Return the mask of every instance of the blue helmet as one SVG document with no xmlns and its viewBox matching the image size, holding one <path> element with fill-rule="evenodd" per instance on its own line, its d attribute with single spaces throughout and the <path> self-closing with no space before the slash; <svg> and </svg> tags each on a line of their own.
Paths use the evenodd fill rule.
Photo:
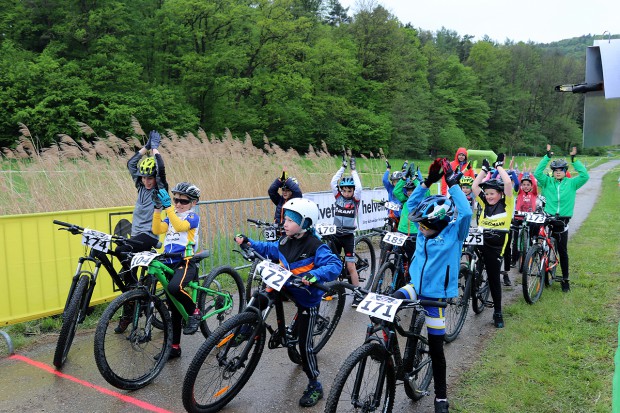
<svg viewBox="0 0 620 413">
<path fill-rule="evenodd" d="M 355 187 L 355 183 L 352 177 L 344 177 L 340 180 L 339 185 L 339 187 Z"/>
<path fill-rule="evenodd" d="M 416 207 L 414 211 L 409 214 L 409 220 L 413 222 L 419 222 L 427 227 L 441 231 L 443 230 L 452 219 L 455 211 L 454 203 L 448 197 L 441 195 L 434 195 L 425 199 Z"/>
</svg>

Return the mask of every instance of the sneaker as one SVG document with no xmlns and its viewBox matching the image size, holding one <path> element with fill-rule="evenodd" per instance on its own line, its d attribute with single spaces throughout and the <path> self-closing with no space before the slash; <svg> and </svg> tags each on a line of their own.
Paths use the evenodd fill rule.
<svg viewBox="0 0 620 413">
<path fill-rule="evenodd" d="M 194 314 L 189 317 L 184 328 L 183 329 L 183 334 L 188 335 L 194 334 L 198 329 L 202 318 L 199 310 L 197 310 Z"/>
<path fill-rule="evenodd" d="M 567 293 L 565 292 L 570 292 L 570 289 L 569 280 L 565 280 L 561 282 L 562 292 Z"/>
<path fill-rule="evenodd" d="M 319 381 L 315 384 L 309 384 L 303 394 L 299 402 L 300 406 L 305 407 L 311 407 L 317 404 L 319 400 L 323 398 L 323 390 Z"/>
<path fill-rule="evenodd" d="M 503 281 L 505 286 L 511 286 L 511 282 L 508 273 L 505 271 L 501 272 L 501 273 L 503 276 Z"/>
<path fill-rule="evenodd" d="M 182 352 L 180 346 L 179 348 L 171 347 L 171 349 L 168 357 L 168 361 L 172 360 L 173 359 L 178 358 L 181 356 Z M 161 352 L 159 353 L 153 357 L 155 359 L 153 360 L 158 360 L 161 354 Z"/>
<path fill-rule="evenodd" d="M 362 300 L 363 299 L 356 296 L 354 296 L 353 301 L 351 305 L 351 307 L 356 308 L 361 302 Z"/>
<path fill-rule="evenodd" d="M 435 413 L 449 413 L 449 404 L 447 400 L 438 401 L 436 400 L 434 401 Z"/>
<path fill-rule="evenodd" d="M 118 334 L 124 333 L 127 328 L 131 323 L 129 318 L 127 317 L 121 317 L 117 326 L 115 327 L 114 331 L 117 335 Z"/>
<path fill-rule="evenodd" d="M 498 328 L 504 328 L 504 324 L 503 315 L 501 312 L 495 312 L 493 315 L 493 319 L 495 327 Z"/>
</svg>

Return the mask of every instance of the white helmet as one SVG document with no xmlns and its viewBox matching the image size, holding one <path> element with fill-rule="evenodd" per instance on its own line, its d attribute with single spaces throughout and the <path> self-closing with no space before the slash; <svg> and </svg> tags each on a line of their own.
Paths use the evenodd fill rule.
<svg viewBox="0 0 620 413">
<path fill-rule="evenodd" d="M 317 204 L 307 199 L 303 198 L 293 198 L 286 202 L 283 206 L 283 211 L 289 210 L 297 213 L 301 215 L 302 221 L 300 225 L 302 229 L 307 229 L 316 224 L 318 220 L 319 216 L 319 210 Z"/>
</svg>

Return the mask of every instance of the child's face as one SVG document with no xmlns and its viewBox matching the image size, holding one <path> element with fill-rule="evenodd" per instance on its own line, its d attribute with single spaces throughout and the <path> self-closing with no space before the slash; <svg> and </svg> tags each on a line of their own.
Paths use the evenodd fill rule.
<svg viewBox="0 0 620 413">
<path fill-rule="evenodd" d="M 464 153 L 459 153 L 457 157 L 458 157 L 458 161 L 460 162 L 464 162 L 466 159 L 466 157 Z"/>
<path fill-rule="evenodd" d="M 522 192 L 529 193 L 532 189 L 532 184 L 530 181 L 526 180 L 525 180 L 521 182 L 521 189 L 524 191 Z"/>
<path fill-rule="evenodd" d="M 553 170 L 553 177 L 558 180 L 562 180 L 566 175 L 566 171 L 565 173 L 564 169 L 559 169 L 559 168 Z"/>
<path fill-rule="evenodd" d="M 471 193 L 472 191 L 471 186 L 467 185 L 462 185 L 461 188 L 462 192 L 466 195 L 472 194 Z"/>
<path fill-rule="evenodd" d="M 354 188 L 352 187 L 341 187 L 340 190 L 341 195 L 345 198 L 348 199 L 352 198 L 354 194 Z"/>
<path fill-rule="evenodd" d="M 178 194 L 173 194 L 174 198 L 173 197 L 173 202 L 175 207 L 175 211 L 178 213 L 182 213 L 187 211 L 194 207 L 196 205 L 196 201 L 191 201 L 186 195 Z"/>
<path fill-rule="evenodd" d="M 295 221 L 288 217 L 285 217 L 283 227 L 286 235 L 290 237 L 291 236 L 298 234 L 301 230 L 301 229 L 300 225 L 295 222 Z"/>
<path fill-rule="evenodd" d="M 143 185 L 145 186 L 145 188 L 149 190 L 155 187 L 156 182 L 156 178 L 151 176 L 146 177 L 144 176 L 142 177 L 141 177 Z"/>
<path fill-rule="evenodd" d="M 421 222 L 419 224 L 419 230 L 422 235 L 427 238 L 432 237 L 438 233 L 439 232 L 438 230 L 429 228 Z"/>
<path fill-rule="evenodd" d="M 282 197 L 283 199 L 287 201 L 287 200 L 291 199 L 292 193 L 293 192 L 289 189 L 287 188 L 283 188 L 281 189 Z"/>
<path fill-rule="evenodd" d="M 501 199 L 502 197 L 502 193 L 494 189 L 489 189 L 484 190 L 485 197 L 489 205 L 494 205 L 498 203 Z"/>
</svg>

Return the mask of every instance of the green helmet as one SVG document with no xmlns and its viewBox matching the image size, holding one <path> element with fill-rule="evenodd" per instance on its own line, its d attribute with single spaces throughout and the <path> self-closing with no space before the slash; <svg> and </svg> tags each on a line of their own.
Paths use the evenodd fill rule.
<svg viewBox="0 0 620 413">
<path fill-rule="evenodd" d="M 138 176 L 145 177 L 152 177 L 156 176 L 157 171 L 156 162 L 154 157 L 146 157 L 140 161 L 138 168 Z"/>
</svg>

